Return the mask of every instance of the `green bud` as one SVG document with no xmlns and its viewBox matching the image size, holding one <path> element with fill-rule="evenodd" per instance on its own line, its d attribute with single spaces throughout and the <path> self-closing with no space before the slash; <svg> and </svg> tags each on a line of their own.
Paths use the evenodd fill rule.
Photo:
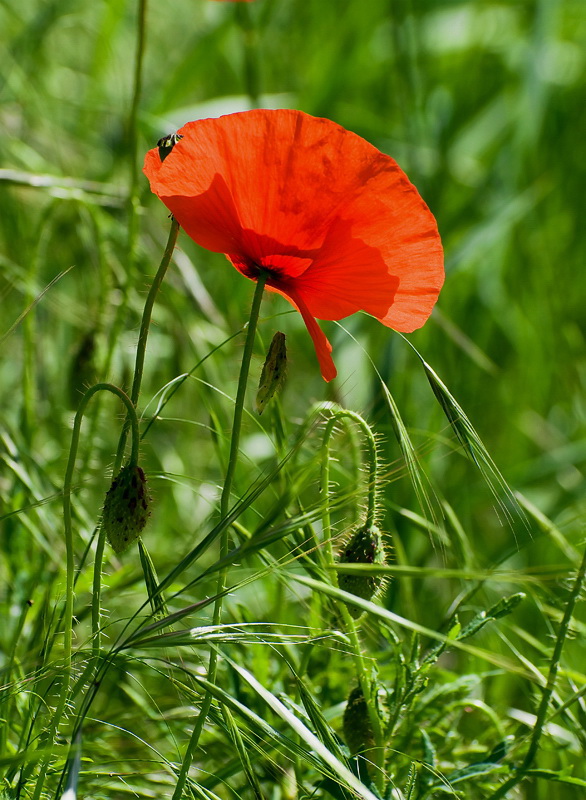
<svg viewBox="0 0 586 800">
<path fill-rule="evenodd" d="M 375 747 L 374 735 L 370 720 L 366 701 L 361 688 L 356 686 L 351 692 L 348 698 L 343 717 L 343 730 L 346 743 L 352 756 Z"/>
<path fill-rule="evenodd" d="M 145 474 L 139 466 L 127 464 L 113 481 L 111 486 L 106 495 L 102 517 L 102 525 L 109 543 L 117 554 L 121 553 L 129 547 L 140 535 L 145 526 L 150 514 L 149 508 L 151 500 L 148 491 Z"/>
<path fill-rule="evenodd" d="M 387 562 L 380 529 L 376 526 L 372 525 L 368 527 L 361 527 L 354 533 L 340 554 L 339 564 L 376 564 L 383 565 Z M 366 600 L 371 600 L 384 587 L 385 579 L 380 575 L 352 573 L 345 574 L 340 572 L 338 576 L 338 584 L 339 588 Z M 363 612 L 359 607 L 347 603 L 348 610 L 354 618 L 358 618 Z"/>
<path fill-rule="evenodd" d="M 286 353 L 285 334 L 278 332 L 273 337 L 262 370 L 256 400 L 256 408 L 259 415 L 261 415 L 274 394 L 281 389 L 284 383 L 286 375 Z"/>
</svg>

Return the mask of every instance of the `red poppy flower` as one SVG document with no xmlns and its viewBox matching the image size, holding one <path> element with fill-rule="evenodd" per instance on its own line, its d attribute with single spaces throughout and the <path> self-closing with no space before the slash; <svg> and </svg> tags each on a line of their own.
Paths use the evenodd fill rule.
<svg viewBox="0 0 586 800">
<path fill-rule="evenodd" d="M 300 311 L 313 341 L 324 379 L 328 381 L 336 376 L 330 344 L 314 318 L 336 321 L 362 309 L 387 326 L 407 333 L 422 326 L 431 312 L 443 282 L 443 252 L 434 217 L 395 161 L 355 134 L 326 119 L 316 118 L 295 110 L 256 110 L 187 123 L 166 145 L 169 149 L 154 148 L 146 154 L 144 169 L 152 188 L 191 238 L 206 249 L 224 253 L 240 273 L 254 281 L 262 269 L 268 272 L 267 287 L 285 296 Z"/>
</svg>

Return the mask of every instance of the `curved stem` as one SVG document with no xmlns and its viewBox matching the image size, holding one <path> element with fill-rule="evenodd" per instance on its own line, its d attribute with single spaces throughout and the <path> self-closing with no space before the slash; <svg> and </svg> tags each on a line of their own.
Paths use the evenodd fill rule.
<svg viewBox="0 0 586 800">
<path fill-rule="evenodd" d="M 134 62 L 132 94 L 125 132 L 128 158 L 128 194 L 126 204 L 128 231 L 126 243 L 126 279 L 121 287 L 122 297 L 110 329 L 109 345 L 105 360 L 103 375 L 109 373 L 116 345 L 124 324 L 128 308 L 131 291 L 137 280 L 136 259 L 136 245 L 138 236 L 140 203 L 139 196 L 139 172 L 137 168 L 138 142 L 138 115 L 142 91 L 144 58 L 146 37 L 147 0 L 138 0 L 136 23 L 137 34 Z"/>
<path fill-rule="evenodd" d="M 331 521 L 329 503 L 330 444 L 336 423 L 341 419 L 346 418 L 356 423 L 362 429 L 368 451 L 369 477 L 368 481 L 367 510 L 365 524 L 368 527 L 373 525 L 376 512 L 377 498 L 378 457 L 375 437 L 370 427 L 360 415 L 349 410 L 341 409 L 333 414 L 326 426 L 323 441 L 321 479 L 321 491 L 324 498 L 324 510 L 322 516 L 323 531 L 324 541 L 329 554 L 331 563 L 333 563 L 333 553 L 331 543 Z"/>
<path fill-rule="evenodd" d="M 173 219 L 164 253 L 158 269 L 148 294 L 143 312 L 137 347 L 133 380 L 130 398 L 132 405 L 136 406 L 140 393 L 143 374 L 147 342 L 154 304 L 157 294 L 165 276 L 170 263 L 177 239 L 180 225 Z M 126 419 L 120 437 L 114 467 L 114 475 L 118 472 L 122 463 L 126 441 L 131 422 L 130 413 Z"/>
<path fill-rule="evenodd" d="M 66 552 L 66 592 L 65 611 L 63 619 L 64 631 L 64 653 L 63 676 L 58 703 L 51 723 L 48 740 L 52 742 L 59 727 L 67 702 L 71 679 L 74 587 L 75 572 L 74 563 L 74 550 L 71 511 L 71 487 L 79 443 L 82 419 L 90 399 L 99 391 L 108 391 L 119 397 L 126 406 L 130 418 L 132 430 L 132 454 L 133 464 L 138 460 L 139 434 L 136 413 L 128 396 L 116 386 L 106 383 L 98 383 L 88 389 L 82 398 L 75 416 L 68 460 L 63 487 L 63 511 Z M 49 763 L 48 758 L 42 766 L 32 800 L 40 800 Z"/>
<path fill-rule="evenodd" d="M 321 488 L 323 507 L 322 518 L 323 536 L 329 565 L 335 564 L 332 543 L 329 482 L 330 476 L 330 443 L 335 427 L 339 420 L 346 418 L 356 423 L 363 433 L 367 445 L 369 470 L 368 489 L 368 500 L 365 527 L 373 526 L 376 511 L 377 497 L 378 458 L 375 438 L 370 427 L 362 417 L 356 413 L 342 408 L 333 414 L 326 425 L 322 447 Z M 384 768 L 385 764 L 385 746 L 384 733 L 376 703 L 376 691 L 364 658 L 355 620 L 348 610 L 344 602 L 338 602 L 337 606 L 349 636 L 359 685 L 365 700 L 376 747 L 368 754 L 375 770 L 373 778 L 378 789 L 383 793 L 385 780 Z M 333 582 L 337 581 L 334 573 Z"/>
<path fill-rule="evenodd" d="M 261 272 L 256 283 L 240 370 L 237 392 L 235 402 L 229 457 L 223 489 L 220 501 L 220 513 L 222 520 L 228 515 L 233 481 L 237 463 L 246 389 L 251 359 L 262 297 L 268 274 Z M 172 800 L 180 800 L 188 774 L 212 701 L 212 694 L 206 692 L 184 757 Z M 213 625 L 220 624 L 227 577 L 227 567 L 223 567 L 219 572 L 216 590 L 216 597 L 213 613 Z M 212 648 L 208 668 L 208 680 L 213 684 L 216 679 L 218 652 Z M 220 561 L 227 555 L 229 547 L 229 532 L 227 528 L 221 533 L 220 550 Z"/>
</svg>

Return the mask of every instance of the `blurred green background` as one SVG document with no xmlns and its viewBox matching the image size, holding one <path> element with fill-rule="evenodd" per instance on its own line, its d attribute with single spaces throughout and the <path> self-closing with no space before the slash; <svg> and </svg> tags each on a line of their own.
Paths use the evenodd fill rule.
<svg viewBox="0 0 586 800">
<path fill-rule="evenodd" d="M 528 526 L 515 514 L 512 526 L 504 522 L 481 475 L 460 451 L 413 352 L 399 336 L 360 314 L 343 323 L 375 361 L 395 398 L 439 498 L 454 508 L 463 533 L 433 547 L 427 530 L 404 511 L 421 512 L 404 471 L 380 389 L 364 353 L 341 328 L 325 322 L 341 377 L 332 386 L 322 382 L 303 323 L 279 297 L 264 301 L 261 334 L 266 345 L 277 328 L 287 332 L 291 365 L 283 402 L 287 418 L 299 421 L 314 400 L 332 399 L 364 414 L 375 424 L 394 481 L 387 491 L 386 528 L 396 531 L 396 558 L 406 564 L 542 570 L 545 579 L 516 619 L 534 636 L 535 659 L 559 620 L 552 577 L 570 575 L 584 533 L 586 446 L 586 300 L 584 198 L 586 151 L 586 9 L 583 0 L 467 0 L 258 0 L 245 6 L 201 0 L 161 0 L 148 6 L 144 74 L 138 117 L 137 157 L 188 120 L 250 108 L 256 93 L 264 107 L 291 107 L 333 119 L 397 159 L 435 214 L 445 246 L 447 278 L 436 311 L 425 328 L 409 337 L 466 411 L 502 473 L 528 510 Z M 0 290 L 2 310 L 0 366 L 2 543 L 8 603 L 31 547 L 44 555 L 43 571 L 57 573 L 63 548 L 55 527 L 73 409 L 83 385 L 101 377 L 128 388 L 141 309 L 167 236 L 167 213 L 139 175 L 138 245 L 129 256 L 128 202 L 132 140 L 127 130 L 133 89 L 137 4 L 118 0 L 3 0 L 0 4 Z M 182 235 L 177 257 L 156 306 L 141 404 L 245 324 L 252 289 L 221 256 L 203 251 Z M 142 449 L 158 503 L 149 543 L 155 557 L 173 559 L 163 535 L 167 525 L 179 554 L 211 514 L 222 472 L 213 462 L 214 442 L 199 433 L 201 425 L 229 429 L 229 412 L 207 385 L 187 383 L 164 411 L 187 422 L 157 422 Z M 109 398 L 93 424 L 79 504 L 88 531 L 105 492 L 117 439 L 111 419 L 121 411 Z M 461 584 L 424 582 L 422 591 L 407 580 L 394 582 L 386 602 L 400 612 L 435 627 Z M 241 345 L 229 344 L 207 363 L 199 376 L 223 392 L 233 393 Z M 256 464 L 267 457 L 265 439 L 250 425 L 243 447 Z M 71 268 L 16 326 L 12 326 L 52 280 Z M 585 649 L 576 641 L 572 655 L 577 669 Z M 48 498 L 38 509 L 11 514 Z M 493 600 L 503 592 L 500 586 L 486 591 Z M 29 574 L 40 568 L 33 556 Z"/>
<path fill-rule="evenodd" d="M 253 24 L 242 23 L 243 4 L 175 0 L 148 7 L 144 80 L 139 115 L 139 157 L 159 139 L 189 119 L 248 108 L 247 86 L 259 89 L 263 106 L 290 106 L 332 119 L 357 132 L 399 161 L 436 215 L 446 250 L 447 280 L 434 318 L 411 338 L 468 413 L 508 481 L 550 517 L 572 526 L 584 505 L 584 229 L 582 219 L 585 152 L 584 111 L 586 16 L 581 0 L 529 2 L 441 2 L 322 0 L 262 0 L 246 6 Z M 35 310 L 34 390 L 42 401 L 35 425 L 61 424 L 71 360 L 87 335 L 98 329 L 97 348 L 112 326 L 112 305 L 127 270 L 125 198 L 129 182 L 127 122 L 132 91 L 137 7 L 129 2 L 25 2 L 1 4 L 0 18 L 3 73 L 0 81 L 2 289 L 5 330 L 56 274 L 73 266 Z M 149 354 L 149 377 L 156 388 L 188 368 L 204 331 L 214 344 L 244 322 L 251 287 L 231 272 L 221 256 L 206 254 L 182 236 L 181 268 L 171 275 L 160 302 Z M 376 385 L 363 355 L 342 331 L 327 323 L 341 375 L 336 387 L 326 388 L 319 378 L 302 324 L 292 314 L 282 322 L 294 339 L 287 403 L 300 413 L 312 398 L 333 397 L 385 424 Z M 409 428 L 440 435 L 448 433 L 415 359 L 401 340 L 369 319 L 355 317 L 347 321 L 387 378 Z M 165 213 L 140 175 L 139 295 L 131 299 L 130 331 L 122 335 L 109 378 L 118 383 L 129 365 L 141 299 L 166 235 Z M 459 510 L 473 497 L 470 515 L 478 514 L 478 476 L 459 458 L 448 460 L 440 444 L 431 468 L 447 494 L 457 486 Z M 6 418 L 16 423 L 21 412 L 21 334 L 17 329 L 4 344 L 1 380 Z M 492 559 L 510 535 L 498 532 L 484 542 Z M 209 294 L 197 308 L 198 277 Z M 278 314 L 287 308 L 273 299 L 268 307 Z M 33 188 L 41 174 L 51 186 Z"/>
</svg>

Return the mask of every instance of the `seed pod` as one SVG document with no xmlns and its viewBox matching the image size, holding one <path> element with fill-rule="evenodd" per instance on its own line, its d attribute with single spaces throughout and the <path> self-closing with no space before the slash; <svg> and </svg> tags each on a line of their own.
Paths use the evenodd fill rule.
<svg viewBox="0 0 586 800">
<path fill-rule="evenodd" d="M 107 540 L 117 554 L 121 553 L 129 547 L 140 535 L 145 526 L 150 514 L 149 506 L 151 501 L 147 486 L 146 478 L 142 469 L 136 465 L 127 464 L 113 481 L 111 486 L 106 495 L 103 509 L 102 524 Z"/>
<path fill-rule="evenodd" d="M 358 686 L 352 690 L 348 698 L 343 717 L 343 730 L 346 743 L 352 756 L 373 748 L 375 744 L 374 736 L 368 712 L 366 701 L 363 694 L 362 689 Z"/>
<path fill-rule="evenodd" d="M 374 525 L 357 529 L 341 552 L 339 562 L 341 564 L 386 564 L 386 558 L 381 533 L 378 527 Z M 385 581 L 383 577 L 376 575 L 362 574 L 356 573 L 348 574 L 338 573 L 338 588 L 369 601 L 383 588 Z M 352 617 L 357 618 L 364 612 L 359 608 L 351 604 L 346 605 Z"/>
<path fill-rule="evenodd" d="M 285 334 L 278 332 L 273 337 L 262 370 L 256 400 L 256 408 L 259 415 L 262 414 L 266 406 L 276 392 L 282 388 L 286 375 L 286 353 Z"/>
</svg>

